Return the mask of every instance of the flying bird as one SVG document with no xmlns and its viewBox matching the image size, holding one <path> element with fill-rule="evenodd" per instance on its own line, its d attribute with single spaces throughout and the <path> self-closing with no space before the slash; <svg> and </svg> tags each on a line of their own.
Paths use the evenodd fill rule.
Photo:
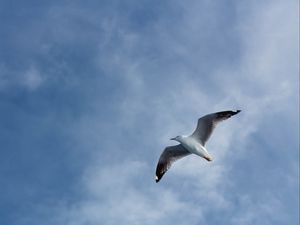
<svg viewBox="0 0 300 225">
<path fill-rule="evenodd" d="M 229 118 L 234 115 L 238 114 L 242 110 L 237 110 L 235 111 L 223 111 L 209 114 L 202 117 L 198 119 L 196 130 L 189 136 L 185 136 L 181 135 L 170 139 L 171 140 L 175 140 L 181 144 L 166 147 L 160 156 L 157 166 L 156 171 L 156 176 L 155 179 L 157 184 L 163 176 L 171 166 L 173 162 L 191 154 L 195 154 L 209 161 L 213 160 L 204 146 L 210 137 L 214 129 L 218 123 Z"/>
</svg>

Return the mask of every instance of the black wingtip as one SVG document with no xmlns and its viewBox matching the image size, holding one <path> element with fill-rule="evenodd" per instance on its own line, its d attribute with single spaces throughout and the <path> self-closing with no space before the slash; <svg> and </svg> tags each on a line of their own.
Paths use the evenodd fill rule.
<svg viewBox="0 0 300 225">
<path fill-rule="evenodd" d="M 236 114 L 242 111 L 243 110 L 236 110 Z"/>
<path fill-rule="evenodd" d="M 161 180 L 160 179 L 157 175 L 155 178 L 155 182 L 157 183 Z"/>
</svg>

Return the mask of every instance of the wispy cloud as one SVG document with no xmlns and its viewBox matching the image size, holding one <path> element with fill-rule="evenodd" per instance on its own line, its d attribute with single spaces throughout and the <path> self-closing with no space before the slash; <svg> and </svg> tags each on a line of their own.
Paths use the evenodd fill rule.
<svg viewBox="0 0 300 225">
<path fill-rule="evenodd" d="M 177 72 L 177 67 L 167 69 L 173 76 L 168 79 L 164 77 L 165 71 L 156 71 L 161 78 L 153 80 L 148 78 L 153 71 L 144 58 L 133 58 L 125 52 L 132 52 L 145 36 L 131 35 L 129 49 L 122 53 L 122 48 L 110 56 L 113 74 L 120 74 L 128 88 L 120 105 L 117 131 L 122 132 L 129 132 L 129 141 L 133 141 L 136 145 L 129 145 L 140 149 L 127 149 L 125 154 L 121 145 L 117 145 L 118 151 L 124 158 L 123 162 L 105 168 L 101 166 L 89 170 L 91 175 L 84 181 L 91 189 L 86 191 L 97 199 L 102 199 L 79 203 L 79 213 L 81 219 L 85 219 L 91 223 L 102 221 L 110 224 L 119 223 L 122 217 L 123 224 L 146 224 L 169 223 L 194 224 L 210 220 L 206 217 L 212 209 L 227 213 L 236 210 L 235 216 L 227 222 L 235 224 L 260 224 L 261 220 L 266 224 L 279 223 L 287 219 L 286 214 L 270 219 L 273 212 L 283 210 L 284 204 L 272 193 L 261 202 L 236 190 L 236 194 L 226 194 L 231 188 L 235 181 L 226 178 L 237 169 L 231 165 L 233 160 L 237 160 L 235 153 L 246 155 L 253 140 L 251 134 L 258 134 L 265 118 L 271 114 L 283 112 L 282 106 L 289 102 L 288 111 L 297 110 L 292 103 L 297 95 L 297 64 L 285 63 L 277 63 L 286 57 L 297 58 L 297 50 L 291 47 L 298 41 L 293 28 L 279 27 L 273 22 L 273 18 L 282 18 L 286 14 L 285 21 L 288 25 L 292 21 L 296 22 L 295 14 L 286 15 L 289 7 L 282 7 L 281 2 L 273 5 L 267 4 L 269 11 L 267 15 L 253 7 L 251 14 L 239 14 L 241 21 L 239 27 L 243 52 L 239 65 L 234 65 L 208 72 L 218 88 L 209 94 L 201 89 L 201 79 L 192 80 L 190 74 L 194 73 L 189 64 L 183 64 Z M 217 130 L 208 147 L 216 158 L 214 164 L 206 165 L 193 156 L 175 164 L 160 187 L 156 187 L 147 181 L 143 181 L 145 177 L 152 178 L 154 164 L 146 159 L 150 156 L 153 161 L 153 155 L 158 156 L 169 137 L 178 133 L 187 133 L 192 131 L 199 113 L 237 107 L 245 110 L 240 117 L 223 125 Z M 131 154 L 139 154 L 138 163 L 129 160 Z M 165 48 L 179 48 L 177 43 L 169 42 Z M 233 201 L 237 197 L 241 203 L 240 210 L 236 211 L 237 207 Z M 124 34 L 124 43 L 128 43 L 128 36 Z M 102 160 L 96 160 L 95 164 L 101 164 Z M 155 83 L 159 86 L 152 90 Z M 252 21 L 251 17 L 260 18 Z M 287 76 L 280 71 L 291 74 Z M 160 82 L 164 83 L 161 90 Z M 140 131 L 135 138 L 136 131 Z M 76 209 L 74 214 L 79 215 Z M 263 25 L 258 21 L 264 21 Z M 260 207 L 256 208 L 257 203 Z"/>
<path fill-rule="evenodd" d="M 67 128 L 70 135 L 76 138 L 79 147 L 89 158 L 75 185 L 77 195 L 71 201 L 54 199 L 51 204 L 46 202 L 37 214 L 41 215 L 44 224 L 68 224 L 72 225 L 91 224 L 200 224 L 279 224 L 297 221 L 300 215 L 288 210 L 299 207 L 299 201 L 288 196 L 278 195 L 282 191 L 299 191 L 298 173 L 299 160 L 286 156 L 286 152 L 297 156 L 299 141 L 297 135 L 288 135 L 281 141 L 281 130 L 299 134 L 299 95 L 299 62 L 298 21 L 297 1 L 275 1 L 231 3 L 230 7 L 204 1 L 192 1 L 185 5 L 178 1 L 171 5 L 160 5 L 165 10 L 150 13 L 148 22 L 141 20 L 139 25 L 135 18 L 141 6 L 125 5 L 115 3 L 110 7 L 106 5 L 108 12 L 98 13 L 87 5 L 83 8 L 73 7 L 52 8 L 46 15 L 55 22 L 68 15 L 52 32 L 53 38 L 44 53 L 51 58 L 49 65 L 55 65 L 53 70 L 46 70 L 47 78 L 51 75 L 60 77 L 67 83 L 71 79 L 71 87 L 78 88 L 88 102 L 86 111 Z M 154 182 L 154 171 L 159 155 L 165 146 L 175 144 L 167 140 L 174 135 L 191 133 L 195 127 L 198 117 L 206 113 L 226 109 L 243 109 L 242 113 L 218 127 L 207 146 L 215 160 L 209 164 L 194 156 L 177 161 L 159 185 Z M 41 87 L 46 78 L 37 67 L 29 67 L 24 73 L 23 84 L 32 91 Z M 33 224 L 43 223 L 34 215 L 27 215 L 27 219 Z M 285 146 L 284 155 L 281 148 L 271 148 L 268 143 L 272 136 L 272 146 Z M 73 58 L 56 47 L 68 45 L 66 50 Z M 84 46 L 87 40 L 91 54 L 86 53 Z M 84 56 L 88 58 L 81 69 L 80 65 Z M 278 186 L 278 180 L 282 181 L 287 187 Z M 69 50 L 78 45 L 78 52 Z M 282 156 L 288 163 L 280 163 Z M 79 26 L 74 20 L 84 25 Z"/>
<path fill-rule="evenodd" d="M 27 70 L 23 76 L 24 76 L 23 84 L 31 90 L 33 90 L 39 87 L 43 82 L 43 78 L 39 71 L 34 67 L 32 66 Z"/>
</svg>

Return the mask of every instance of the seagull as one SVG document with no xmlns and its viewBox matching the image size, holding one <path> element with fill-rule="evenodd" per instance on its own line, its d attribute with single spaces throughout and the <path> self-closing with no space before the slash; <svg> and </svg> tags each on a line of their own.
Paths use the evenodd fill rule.
<svg viewBox="0 0 300 225">
<path fill-rule="evenodd" d="M 229 118 L 234 115 L 238 114 L 242 110 L 237 110 L 235 111 L 224 111 L 208 114 L 198 119 L 196 130 L 189 136 L 185 136 L 181 135 L 170 139 L 178 142 L 181 144 L 166 147 L 160 156 L 157 166 L 156 171 L 156 175 L 155 179 L 156 183 L 160 181 L 163 176 L 171 166 L 173 162 L 191 154 L 195 154 L 203 158 L 208 161 L 212 161 L 213 159 L 208 152 L 204 146 L 210 137 L 214 129 L 218 123 Z"/>
</svg>

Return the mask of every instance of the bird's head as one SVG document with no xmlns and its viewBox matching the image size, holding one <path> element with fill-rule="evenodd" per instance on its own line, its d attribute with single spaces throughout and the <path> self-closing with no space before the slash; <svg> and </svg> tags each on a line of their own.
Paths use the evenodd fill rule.
<svg viewBox="0 0 300 225">
<path fill-rule="evenodd" d="M 172 140 L 176 141 L 181 142 L 181 141 L 183 137 L 184 136 L 179 135 L 181 136 L 176 136 L 176 137 L 169 139 Z"/>
</svg>

